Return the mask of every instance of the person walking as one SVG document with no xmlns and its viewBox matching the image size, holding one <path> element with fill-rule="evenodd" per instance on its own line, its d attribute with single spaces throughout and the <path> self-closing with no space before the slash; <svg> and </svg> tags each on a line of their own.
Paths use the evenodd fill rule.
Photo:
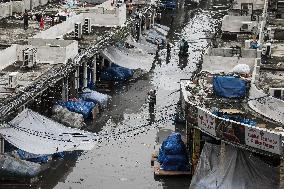
<svg viewBox="0 0 284 189">
<path fill-rule="evenodd" d="M 27 30 L 28 28 L 29 22 L 28 24 L 29 20 L 28 22 L 29 19 L 27 10 L 25 10 L 25 13 L 23 15 L 24 26 L 24 30 Z"/>
<path fill-rule="evenodd" d="M 44 28 L 44 21 L 43 16 L 41 16 L 40 25 L 40 30 L 43 30 Z"/>
</svg>

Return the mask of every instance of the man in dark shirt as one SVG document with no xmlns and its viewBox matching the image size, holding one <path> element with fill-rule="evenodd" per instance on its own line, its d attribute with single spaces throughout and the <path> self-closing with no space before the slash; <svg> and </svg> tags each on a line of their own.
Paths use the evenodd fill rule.
<svg viewBox="0 0 284 189">
<path fill-rule="evenodd" d="M 25 12 L 23 16 L 24 24 L 24 30 L 27 30 L 28 28 L 28 19 L 29 21 L 27 10 L 25 10 Z"/>
</svg>

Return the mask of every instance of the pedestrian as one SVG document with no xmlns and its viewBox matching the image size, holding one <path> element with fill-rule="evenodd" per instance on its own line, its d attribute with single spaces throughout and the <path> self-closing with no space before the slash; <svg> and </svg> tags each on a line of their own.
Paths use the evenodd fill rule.
<svg viewBox="0 0 284 189">
<path fill-rule="evenodd" d="M 174 15 L 171 15 L 171 25 L 173 25 L 174 19 Z"/>
<path fill-rule="evenodd" d="M 24 30 L 27 30 L 28 28 L 28 24 L 29 26 L 28 21 L 29 20 L 27 10 L 25 10 L 25 12 L 23 16 L 24 26 Z"/>
<path fill-rule="evenodd" d="M 44 28 L 44 21 L 43 16 L 41 16 L 40 25 L 40 30 L 43 30 Z"/>
</svg>

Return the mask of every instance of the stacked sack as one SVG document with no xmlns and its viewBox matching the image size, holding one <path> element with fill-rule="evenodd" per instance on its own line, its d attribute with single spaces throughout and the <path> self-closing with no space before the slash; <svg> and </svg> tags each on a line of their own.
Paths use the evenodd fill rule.
<svg viewBox="0 0 284 189">
<path fill-rule="evenodd" d="M 186 151 L 185 145 L 183 142 L 179 133 L 174 133 L 167 137 L 167 138 L 162 144 L 162 145 L 159 151 L 158 160 L 161 166 L 161 169 L 168 171 L 187 171 L 189 170 L 189 166 L 188 157 Z"/>
</svg>

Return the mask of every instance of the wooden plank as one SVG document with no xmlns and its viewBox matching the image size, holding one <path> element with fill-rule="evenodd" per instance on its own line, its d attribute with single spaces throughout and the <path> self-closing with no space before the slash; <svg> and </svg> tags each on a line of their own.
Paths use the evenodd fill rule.
<svg viewBox="0 0 284 189">
<path fill-rule="evenodd" d="M 190 176 L 191 174 L 191 172 L 189 171 L 167 171 L 160 169 L 160 165 L 157 163 L 158 164 L 154 166 L 154 172 L 155 176 Z"/>
<path fill-rule="evenodd" d="M 240 110 L 236 109 L 221 109 L 220 111 L 225 113 L 232 114 L 244 114 L 244 112 Z"/>
</svg>

